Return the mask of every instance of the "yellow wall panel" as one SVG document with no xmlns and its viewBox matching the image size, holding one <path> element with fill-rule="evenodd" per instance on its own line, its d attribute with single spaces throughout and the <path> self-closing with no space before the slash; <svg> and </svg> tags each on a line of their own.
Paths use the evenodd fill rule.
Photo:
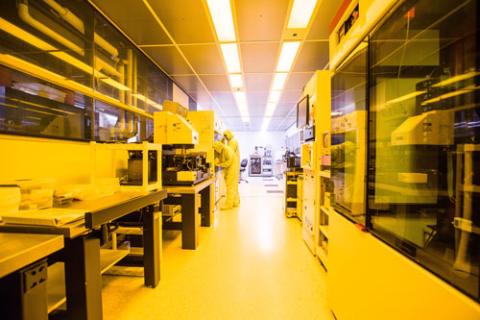
<svg viewBox="0 0 480 320">
<path fill-rule="evenodd" d="M 361 231 L 345 218 L 336 213 L 331 213 L 330 220 L 328 291 L 329 305 L 339 320 L 406 320 L 426 319 L 447 320 L 455 319 L 470 320 L 480 319 L 480 305 L 418 265 L 405 257 L 370 234 Z"/>
<path fill-rule="evenodd" d="M 53 178 L 59 183 L 90 183 L 91 158 L 91 145 L 87 142 L 78 142 L 61 140 L 47 139 L 5 135 L 0 135 L 0 181 L 6 181 L 14 179 L 34 179 Z M 111 161 L 112 158 L 110 154 L 103 152 L 99 161 L 102 165 L 99 167 L 111 170 L 111 166 L 104 165 L 106 162 Z M 102 176 L 107 175 L 103 172 Z"/>
</svg>

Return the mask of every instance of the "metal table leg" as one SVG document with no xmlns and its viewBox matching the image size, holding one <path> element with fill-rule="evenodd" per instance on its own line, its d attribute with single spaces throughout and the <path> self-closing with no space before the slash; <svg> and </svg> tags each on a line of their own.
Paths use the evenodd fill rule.
<svg viewBox="0 0 480 320">
<path fill-rule="evenodd" d="M 182 194 L 181 202 L 182 210 L 182 249 L 196 249 L 198 242 L 198 231 L 200 223 L 200 218 L 197 212 L 196 194 Z"/>
<path fill-rule="evenodd" d="M 69 320 L 95 320 L 102 319 L 102 294 L 101 296 L 102 283 L 100 263 L 100 243 L 99 239 L 85 236 L 72 239 L 66 239 L 64 251 L 65 267 L 65 276 L 67 303 L 67 316 Z"/>
<path fill-rule="evenodd" d="M 42 260 L 20 271 L 15 272 L 0 280 L 0 312 L 2 319 L 29 320 L 48 320 L 47 293 L 47 289 L 46 285 L 47 277 L 47 264 L 46 260 Z"/>
<path fill-rule="evenodd" d="M 201 205 L 200 209 L 201 215 L 201 226 L 210 227 L 213 222 L 214 217 L 213 216 L 213 210 L 214 212 L 211 199 L 212 201 L 212 196 L 211 194 L 213 190 L 212 185 L 207 186 L 207 187 L 200 191 L 201 197 Z"/>
<path fill-rule="evenodd" d="M 155 288 L 159 282 L 161 274 L 160 270 L 162 250 L 162 234 L 161 221 L 159 213 L 154 211 L 154 206 L 150 206 L 143 209 L 144 222 L 143 223 L 143 237 L 144 255 L 143 259 L 144 263 L 144 280 L 145 286 Z"/>
</svg>

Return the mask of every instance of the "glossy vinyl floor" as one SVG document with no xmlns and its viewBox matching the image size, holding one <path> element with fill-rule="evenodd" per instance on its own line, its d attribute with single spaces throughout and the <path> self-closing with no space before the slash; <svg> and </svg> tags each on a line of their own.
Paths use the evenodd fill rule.
<svg viewBox="0 0 480 320">
<path fill-rule="evenodd" d="M 316 319 L 329 320 L 333 319 L 326 305 L 325 273 L 318 261 L 309 252 L 301 237 L 301 225 L 297 219 L 286 219 L 283 214 L 283 193 L 267 193 L 268 190 L 281 190 L 283 182 L 275 180 L 265 181 L 261 178 L 249 178 L 250 184 L 242 183 L 240 187 L 242 202 L 240 208 L 217 213 L 214 227 L 201 229 L 199 247 L 195 250 L 181 250 L 181 235 L 177 232 L 164 232 L 162 278 L 157 288 L 153 289 L 143 287 L 143 278 L 119 276 L 104 276 L 103 304 L 105 319 L 250 319 Z"/>
</svg>

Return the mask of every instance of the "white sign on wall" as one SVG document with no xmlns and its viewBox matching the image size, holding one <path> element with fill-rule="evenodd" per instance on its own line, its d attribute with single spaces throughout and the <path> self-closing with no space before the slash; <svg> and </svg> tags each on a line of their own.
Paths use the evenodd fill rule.
<svg viewBox="0 0 480 320">
<path fill-rule="evenodd" d="M 179 103 L 183 106 L 187 108 L 189 108 L 189 98 L 187 94 L 174 83 L 173 86 L 173 101 Z"/>
</svg>

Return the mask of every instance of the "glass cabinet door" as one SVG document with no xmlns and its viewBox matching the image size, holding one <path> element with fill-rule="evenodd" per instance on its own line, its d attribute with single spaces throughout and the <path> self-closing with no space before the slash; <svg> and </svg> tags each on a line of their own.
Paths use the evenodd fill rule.
<svg viewBox="0 0 480 320">
<path fill-rule="evenodd" d="M 331 176 L 334 187 L 333 198 L 334 208 L 340 213 L 360 224 L 365 224 L 365 179 L 366 157 L 366 112 L 367 74 L 367 56 L 366 43 L 362 43 L 340 68 L 336 70 L 332 78 L 331 127 Z"/>
<path fill-rule="evenodd" d="M 480 124 L 479 83 L 480 78 L 479 53 L 479 7 L 477 1 L 450 1 L 418 0 L 405 2 L 370 36 L 369 57 L 369 94 L 370 108 L 368 198 L 370 226 L 373 232 L 420 264 L 471 296 L 479 298 L 480 227 L 480 212 L 474 209 L 480 207 Z"/>
</svg>

